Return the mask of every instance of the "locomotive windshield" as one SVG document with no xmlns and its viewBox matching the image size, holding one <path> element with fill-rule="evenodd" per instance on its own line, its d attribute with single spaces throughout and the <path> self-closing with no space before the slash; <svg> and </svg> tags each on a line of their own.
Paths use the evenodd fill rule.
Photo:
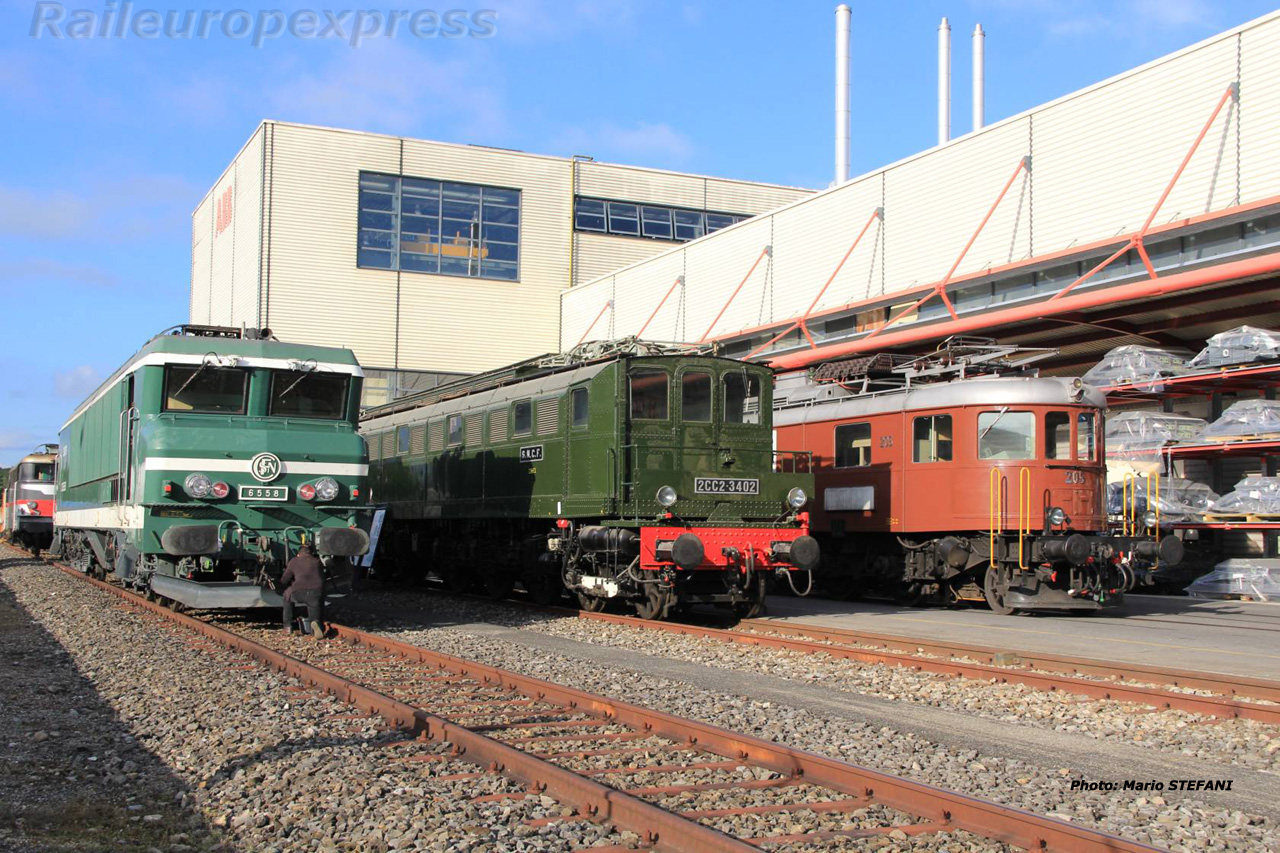
<svg viewBox="0 0 1280 853">
<path fill-rule="evenodd" d="M 54 477 L 54 467 L 52 463 L 36 463 L 29 462 L 22 463 L 19 470 L 18 479 L 22 481 L 53 482 Z"/>
<path fill-rule="evenodd" d="M 761 416 L 761 386 L 759 376 L 744 372 L 727 372 L 724 377 L 725 401 L 725 409 L 724 422 L 738 424 L 759 424 Z"/>
<path fill-rule="evenodd" d="M 245 414 L 248 371 L 241 369 L 217 367 L 206 364 L 198 365 L 168 365 L 165 370 L 165 412 L 229 414 Z"/>
<path fill-rule="evenodd" d="M 1080 412 L 1077 417 L 1077 459 L 1092 461 L 1097 459 L 1097 439 L 1095 426 L 1096 416 L 1094 412 Z"/>
<path fill-rule="evenodd" d="M 1035 414 L 1031 412 L 1014 412 L 1003 409 L 999 411 L 980 413 L 978 417 L 979 443 L 979 459 L 1023 460 L 1035 458 Z"/>
<path fill-rule="evenodd" d="M 636 419 L 665 420 L 668 416 L 668 375 L 666 371 L 653 369 L 637 369 L 630 374 L 630 406 L 631 418 Z"/>
<path fill-rule="evenodd" d="M 688 371 L 681 376 L 681 418 L 687 422 L 710 422 L 712 418 L 712 378 L 710 374 L 702 371 Z"/>
<path fill-rule="evenodd" d="M 348 375 L 313 371 L 272 371 L 270 398 L 268 414 L 273 416 L 327 419 L 341 419 L 344 415 L 348 391 L 349 379 Z"/>
</svg>

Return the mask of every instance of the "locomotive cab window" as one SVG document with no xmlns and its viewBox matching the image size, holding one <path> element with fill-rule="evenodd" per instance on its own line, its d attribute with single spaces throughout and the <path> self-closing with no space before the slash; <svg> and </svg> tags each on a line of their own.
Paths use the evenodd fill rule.
<svg viewBox="0 0 1280 853">
<path fill-rule="evenodd" d="M 991 460 L 1022 460 L 1035 458 L 1035 413 L 1010 411 L 1006 408 L 998 411 L 978 413 L 978 459 Z"/>
<path fill-rule="evenodd" d="M 1071 415 L 1066 412 L 1048 412 L 1045 417 L 1045 458 L 1051 460 L 1071 459 Z"/>
<path fill-rule="evenodd" d="M 689 371 L 681 375 L 681 418 L 687 422 L 710 422 L 712 418 L 712 378 L 709 373 Z"/>
<path fill-rule="evenodd" d="M 663 420 L 668 419 L 668 374 L 664 370 L 646 369 L 639 369 L 632 372 L 629 377 L 630 389 L 630 410 L 632 419 Z"/>
<path fill-rule="evenodd" d="M 948 415 L 916 417 L 913 423 L 913 461 L 926 463 L 952 460 L 952 417 Z"/>
<path fill-rule="evenodd" d="M 187 413 L 241 414 L 246 412 L 246 396 L 248 372 L 241 369 L 216 367 L 204 364 L 200 365 L 168 365 L 165 370 L 165 400 L 164 411 Z"/>
<path fill-rule="evenodd" d="M 759 424 L 761 420 L 761 385 L 759 376 L 742 371 L 725 373 L 723 382 L 725 394 L 724 422 L 734 424 Z"/>
<path fill-rule="evenodd" d="M 588 426 L 589 412 L 589 397 L 587 388 L 574 388 L 571 394 L 571 423 L 574 428 L 584 427 Z"/>
<path fill-rule="evenodd" d="M 1097 446 L 1096 415 L 1092 412 L 1080 412 L 1077 417 L 1077 447 L 1076 456 L 1078 460 L 1093 461 L 1097 459 Z"/>
<path fill-rule="evenodd" d="M 461 415 L 452 415 L 448 417 L 447 438 L 447 445 L 452 446 L 462 445 L 463 441 L 463 420 Z"/>
<path fill-rule="evenodd" d="M 835 468 L 865 467 L 871 465 L 871 425 L 867 423 L 837 425 L 835 432 Z"/>
<path fill-rule="evenodd" d="M 18 480 L 23 481 L 52 482 L 54 478 L 54 466 L 50 463 L 39 463 L 25 462 L 20 465 Z"/>
<path fill-rule="evenodd" d="M 345 412 L 349 383 L 349 377 L 344 374 L 324 373 L 313 371 L 272 371 L 268 414 L 274 416 L 341 420 Z"/>
<path fill-rule="evenodd" d="M 517 436 L 530 434 L 532 431 L 532 404 L 530 400 L 522 400 L 516 402 L 513 406 L 513 434 Z"/>
</svg>

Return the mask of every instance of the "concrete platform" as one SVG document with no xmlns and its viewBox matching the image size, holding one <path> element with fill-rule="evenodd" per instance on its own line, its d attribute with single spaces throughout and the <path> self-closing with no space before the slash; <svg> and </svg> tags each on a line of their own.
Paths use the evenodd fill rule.
<svg viewBox="0 0 1280 853">
<path fill-rule="evenodd" d="M 1040 652 L 1280 680 L 1280 606 L 1234 601 L 1201 600 L 1182 597 L 1129 595 L 1123 608 L 1087 616 L 1056 615 L 998 616 L 981 606 L 966 606 L 956 609 L 904 607 L 882 602 L 848 602 L 771 595 L 764 618 L 900 636 Z"/>
</svg>

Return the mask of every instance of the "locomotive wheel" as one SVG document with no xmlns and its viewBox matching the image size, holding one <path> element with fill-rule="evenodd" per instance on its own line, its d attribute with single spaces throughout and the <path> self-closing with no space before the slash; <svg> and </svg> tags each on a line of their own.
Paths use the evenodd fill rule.
<svg viewBox="0 0 1280 853">
<path fill-rule="evenodd" d="M 926 598 L 926 585 L 920 582 L 910 582 L 900 586 L 894 596 L 895 603 L 901 606 L 920 607 L 924 605 Z"/>
<path fill-rule="evenodd" d="M 463 593 L 467 592 L 471 584 L 471 578 L 468 574 L 465 569 L 459 566 L 455 566 L 447 570 L 444 575 L 444 580 L 446 588 L 451 592 L 456 593 Z"/>
<path fill-rule="evenodd" d="M 602 612 L 606 607 L 608 603 L 608 599 L 601 597 L 589 595 L 578 591 L 577 598 L 581 609 L 588 612 Z"/>
<path fill-rule="evenodd" d="M 498 572 L 487 575 L 484 580 L 485 593 L 490 599 L 499 600 L 508 598 L 512 593 L 514 587 L 515 579 L 510 573 Z"/>
<path fill-rule="evenodd" d="M 533 602 L 542 606 L 551 604 L 559 599 L 562 587 L 559 576 L 544 572 L 524 574 L 521 581 Z"/>
<path fill-rule="evenodd" d="M 1005 603 L 1009 588 L 1009 572 L 997 566 L 988 566 L 984 580 L 984 595 L 991 611 L 999 615 L 1012 615 L 1016 610 Z"/>
<path fill-rule="evenodd" d="M 639 617 L 646 620 L 654 620 L 664 618 L 668 610 L 674 602 L 674 592 L 662 590 L 658 583 L 646 583 L 645 588 L 645 597 L 634 602 L 635 611 Z"/>
</svg>

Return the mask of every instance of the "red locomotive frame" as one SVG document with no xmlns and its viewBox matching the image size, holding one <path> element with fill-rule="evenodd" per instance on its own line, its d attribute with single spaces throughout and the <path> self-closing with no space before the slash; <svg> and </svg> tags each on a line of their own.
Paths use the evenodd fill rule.
<svg viewBox="0 0 1280 853">
<path fill-rule="evenodd" d="M 24 457 L 10 469 L 3 495 L 0 531 L 6 539 L 38 556 L 41 551 L 49 546 L 52 539 L 55 498 L 55 471 L 57 445 L 46 444 Z"/>
<path fill-rule="evenodd" d="M 998 613 L 1043 609 L 1093 610 L 1122 601 L 1123 593 L 1142 580 L 1152 563 L 1176 564 L 1182 557 L 1181 541 L 1173 536 L 1112 536 L 1106 530 L 1104 430 L 1104 396 L 1073 379 L 994 375 L 885 388 L 822 380 L 821 370 L 815 376 L 794 374 L 780 378 L 775 396 L 777 449 L 811 451 L 817 488 L 811 508 L 812 532 L 822 547 L 823 586 L 850 595 L 865 591 L 888 592 L 904 603 L 984 600 Z"/>
</svg>

